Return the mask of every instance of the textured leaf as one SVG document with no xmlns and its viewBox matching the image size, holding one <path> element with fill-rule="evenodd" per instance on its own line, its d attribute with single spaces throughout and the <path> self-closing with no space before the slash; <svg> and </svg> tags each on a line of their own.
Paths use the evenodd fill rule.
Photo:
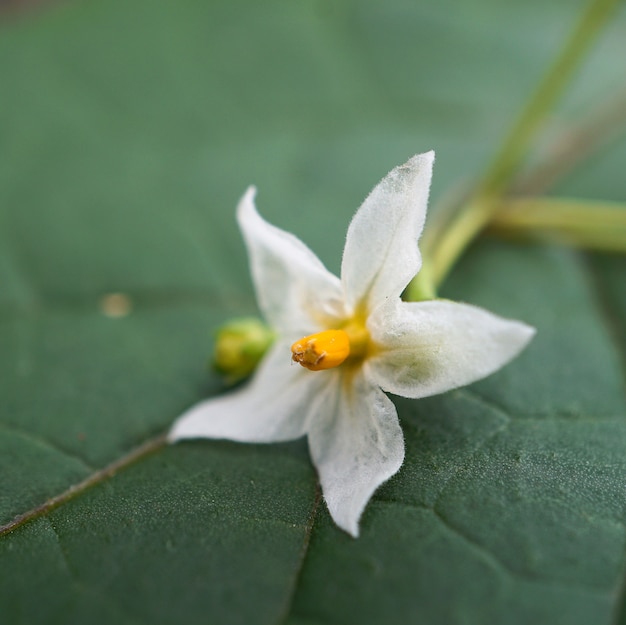
<svg viewBox="0 0 626 625">
<path fill-rule="evenodd" d="M 396 400 L 407 444 L 406 465 L 370 502 L 356 542 L 333 525 L 320 498 L 305 444 L 244 446 L 220 441 L 188 442 L 156 451 L 111 476 L 101 470 L 165 429 L 186 407 L 223 389 L 218 378 L 204 369 L 215 325 L 233 316 L 256 312 L 244 249 L 235 225 L 234 206 L 249 183 L 259 186 L 258 204 L 266 219 L 300 236 L 336 271 L 347 225 L 355 208 L 384 173 L 416 152 L 437 149 L 433 196 L 478 174 L 571 25 L 579 8 L 567 3 L 439 2 L 233 2 L 67 2 L 6 20 L 0 31 L 0 397 L 0 523 L 7 523 L 95 474 L 91 488 L 0 537 L 0 623 L 25 623 L 243 623 L 310 625 L 364 623 L 607 625 L 624 618 L 626 427 L 624 372 L 626 360 L 626 265 L 622 258 L 594 257 L 559 249 L 481 241 L 459 264 L 442 293 L 536 325 L 539 335 L 520 358 L 485 382 L 423 401 Z M 619 77 L 614 60 L 624 56 L 623 10 L 580 76 L 552 125 L 566 127 L 583 108 L 609 96 Z M 624 201 L 626 144 L 622 138 L 560 185 L 562 193 Z M 122 292 L 132 306 L 127 315 L 112 317 L 104 296 Z"/>
</svg>

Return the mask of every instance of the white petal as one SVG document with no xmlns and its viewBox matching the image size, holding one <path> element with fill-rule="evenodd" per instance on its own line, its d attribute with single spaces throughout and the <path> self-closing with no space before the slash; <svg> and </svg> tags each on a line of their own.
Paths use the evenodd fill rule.
<svg viewBox="0 0 626 625">
<path fill-rule="evenodd" d="M 398 297 L 421 267 L 421 258 L 417 243 L 424 225 L 434 156 L 434 151 L 412 157 L 407 163 L 392 170 L 373 190 L 356 213 L 349 227 L 343 257 L 341 274 L 347 305 L 353 310 L 364 303 L 369 311 L 386 299 Z"/>
<path fill-rule="evenodd" d="M 368 501 L 379 486 L 398 471 L 404 459 L 404 442 L 395 407 L 380 389 L 368 383 L 360 372 L 355 372 L 352 377 L 337 375 L 335 384 L 327 386 L 318 397 L 313 409 L 309 429 L 309 444 L 311 456 L 318 471 L 324 497 L 331 515 L 337 525 L 354 536 L 358 536 L 360 517 Z"/>
<path fill-rule="evenodd" d="M 180 439 L 199 438 L 227 439 L 246 442 L 271 442 L 295 439 L 305 435 L 307 415 L 313 397 L 319 394 L 319 389 L 328 381 L 328 372 L 309 372 L 291 361 L 289 345 L 283 341 L 276 344 L 262 362 L 255 376 L 249 384 L 242 389 L 198 404 L 182 415 L 174 424 L 168 436 L 170 443 Z"/>
<path fill-rule="evenodd" d="M 239 203 L 237 211 L 238 220 L 248 249 L 252 274 L 260 307 L 268 322 L 283 335 L 289 334 L 295 340 L 303 335 L 311 334 L 324 324 L 326 316 L 331 317 L 343 316 L 342 290 L 338 278 L 329 272 L 313 252 L 295 236 L 272 225 L 261 218 L 254 205 L 255 188 L 250 187 Z"/>
<path fill-rule="evenodd" d="M 406 303 L 399 301 L 380 307 L 369 319 L 368 324 L 373 340 L 381 346 L 380 353 L 368 359 L 364 366 L 367 377 L 386 391 L 406 397 L 419 398 L 441 393 L 470 383 L 487 376 L 504 366 L 524 348 L 535 334 L 535 329 L 521 322 L 502 318 L 478 307 L 444 300 Z"/>
</svg>

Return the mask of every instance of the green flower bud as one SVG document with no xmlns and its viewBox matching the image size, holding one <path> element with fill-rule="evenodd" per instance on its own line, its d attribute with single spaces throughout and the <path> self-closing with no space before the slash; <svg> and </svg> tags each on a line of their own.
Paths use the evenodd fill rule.
<svg viewBox="0 0 626 625">
<path fill-rule="evenodd" d="M 254 370 L 274 340 L 275 336 L 272 330 L 260 320 L 255 318 L 241 318 L 231 320 L 219 328 L 216 333 L 216 342 L 213 363 L 215 370 L 224 375 L 229 383 L 235 383 L 249 376 Z"/>
</svg>

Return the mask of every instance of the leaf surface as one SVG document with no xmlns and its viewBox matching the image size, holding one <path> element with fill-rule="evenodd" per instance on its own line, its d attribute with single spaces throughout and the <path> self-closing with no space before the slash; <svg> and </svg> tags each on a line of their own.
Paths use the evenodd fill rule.
<svg viewBox="0 0 626 625">
<path fill-rule="evenodd" d="M 259 209 L 268 220 L 299 235 L 336 271 L 349 218 L 376 181 L 415 152 L 437 149 L 433 195 L 436 200 L 453 184 L 477 176 L 576 17 L 571 2 L 504 4 L 491 0 L 431 3 L 317 2 L 91 2 L 57 5 L 7 20 L 0 29 L 2 103 L 0 189 L 0 457 L 0 523 L 7 523 L 111 464 L 166 428 L 186 407 L 224 388 L 205 367 L 217 323 L 256 310 L 233 207 L 249 183 L 259 186 Z M 362 623 L 609 625 L 624 611 L 626 428 L 625 367 L 626 269 L 622 258 L 594 257 L 561 249 L 480 241 L 460 262 L 441 293 L 535 325 L 539 334 L 520 358 L 494 376 L 465 389 L 422 401 L 396 399 L 408 450 L 402 470 L 378 491 L 363 517 L 361 538 L 354 540 L 334 527 L 319 496 L 305 443 L 258 446 L 216 441 L 186 442 L 154 452 L 0 538 L 0 623 L 242 623 L 314 625 Z M 582 109 L 611 94 L 623 48 L 623 10 L 589 60 L 552 124 L 566 127 Z M 616 139 L 596 158 L 560 184 L 559 193 L 624 201 L 624 142 Z M 131 309 L 116 317 L 106 296 L 121 292 Z"/>
</svg>

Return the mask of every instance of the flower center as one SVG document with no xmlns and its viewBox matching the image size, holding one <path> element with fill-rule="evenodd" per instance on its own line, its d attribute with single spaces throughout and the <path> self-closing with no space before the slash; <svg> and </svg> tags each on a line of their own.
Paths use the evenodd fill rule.
<svg viewBox="0 0 626 625">
<path fill-rule="evenodd" d="M 293 361 L 310 370 L 317 371 L 336 367 L 342 364 L 348 357 L 355 358 L 361 358 L 365 356 L 369 337 L 367 330 L 362 323 L 351 322 L 341 329 L 324 331 L 305 337 L 294 343 L 291 347 Z"/>
</svg>

